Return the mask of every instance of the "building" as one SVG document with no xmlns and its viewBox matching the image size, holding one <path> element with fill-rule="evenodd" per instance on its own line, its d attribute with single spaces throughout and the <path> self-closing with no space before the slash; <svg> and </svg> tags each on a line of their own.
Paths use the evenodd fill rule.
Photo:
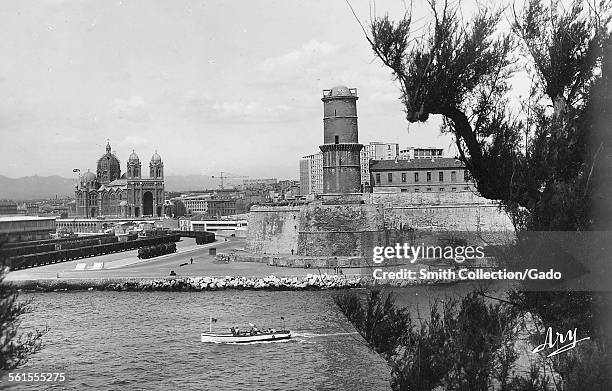
<svg viewBox="0 0 612 391">
<path fill-rule="evenodd" d="M 205 196 L 188 196 L 184 197 L 180 197 L 175 199 L 182 201 L 188 214 L 206 214 L 208 210 L 208 201 L 209 197 Z"/>
<path fill-rule="evenodd" d="M 423 148 L 417 147 L 412 147 L 410 146 L 398 152 L 401 159 L 408 159 L 410 160 L 415 159 L 419 159 L 444 158 L 443 149 L 434 147 L 427 147 Z M 375 159 L 378 160 L 384 160 L 382 159 Z"/>
<path fill-rule="evenodd" d="M 99 216 L 106 216 L 129 217 L 154 216 L 161 217 L 163 213 L 165 197 L 164 192 L 164 166 L 161 158 L 157 151 L 153 154 L 149 164 L 149 178 L 143 178 L 141 163 L 137 154 L 133 151 L 127 162 L 127 171 L 122 175 L 118 158 L 112 153 L 110 143 L 106 144 L 106 153 L 98 159 L 96 174 L 89 171 L 79 176 L 79 182 L 75 190 L 76 212 L 77 217 L 93 218 Z"/>
<path fill-rule="evenodd" d="M 369 164 L 371 160 L 395 160 L 399 155 L 399 144 L 395 143 L 369 142 L 369 144 L 364 146 L 361 152 L 360 162 L 361 166 L 361 182 L 365 189 L 370 185 L 370 179 Z"/>
<path fill-rule="evenodd" d="M 370 166 L 371 179 L 374 191 L 397 189 L 401 192 L 440 192 L 475 191 L 475 187 L 463 163 L 453 158 L 436 158 L 438 159 L 386 160 L 371 161 Z"/>
<path fill-rule="evenodd" d="M 328 90 L 324 90 L 322 99 L 324 114 L 323 120 L 324 128 L 324 144 L 319 147 L 323 155 L 323 194 L 338 194 L 361 193 L 361 174 L 360 155 L 363 145 L 358 143 L 358 121 L 356 103 L 358 98 L 356 89 L 343 86 L 338 86 Z"/>
<path fill-rule="evenodd" d="M 318 152 L 314 154 L 305 156 L 300 161 L 300 191 L 301 195 L 319 195 L 323 193 L 323 152 Z"/>
<path fill-rule="evenodd" d="M 236 214 L 236 199 L 232 197 L 222 196 L 198 195 L 193 196 L 187 196 L 175 199 L 182 201 L 185 206 L 187 213 L 192 215 L 199 214 L 212 218 L 218 218 L 222 216 L 232 215 Z"/>
<path fill-rule="evenodd" d="M 210 232 L 229 231 L 233 232 L 238 231 L 243 231 L 242 237 L 246 235 L 247 223 L 246 216 L 242 215 L 243 216 L 235 216 L 231 218 L 225 218 L 217 220 L 201 220 L 179 219 L 179 227 L 181 231 L 205 231 Z"/>
<path fill-rule="evenodd" d="M 220 218 L 221 216 L 225 216 L 232 215 L 236 214 L 236 200 L 232 198 L 227 198 L 212 198 L 208 200 L 208 208 L 207 215 L 216 218 Z"/>
<path fill-rule="evenodd" d="M 18 206 L 16 202 L 8 200 L 0 200 L 0 215 L 14 215 L 18 214 Z"/>
<path fill-rule="evenodd" d="M 16 242 L 51 239 L 51 234 L 56 233 L 56 217 L 17 216 L 4 216 L 0 218 L 0 238 L 9 242 Z"/>
<path fill-rule="evenodd" d="M 309 202 L 289 202 L 281 204 L 252 205 L 248 217 L 248 229 L 245 248 L 248 253 L 285 265 L 321 267 L 370 265 L 374 249 L 392 243 L 417 243 L 425 245 L 445 245 L 450 240 L 460 240 L 469 243 L 506 243 L 512 239 L 512 224 L 507 215 L 500 211 L 497 202 L 482 198 L 476 192 L 462 191 L 471 186 L 462 163 L 452 159 L 373 160 L 370 166 L 371 176 L 378 180 L 378 191 L 356 194 L 361 186 L 361 166 L 359 161 L 362 147 L 357 139 L 356 91 L 341 86 L 324 91 L 324 144 L 320 148 L 323 155 L 323 195 Z M 308 165 L 302 164 L 301 188 L 311 186 L 303 179 L 308 177 Z M 392 147 L 389 155 L 396 153 Z"/>
</svg>

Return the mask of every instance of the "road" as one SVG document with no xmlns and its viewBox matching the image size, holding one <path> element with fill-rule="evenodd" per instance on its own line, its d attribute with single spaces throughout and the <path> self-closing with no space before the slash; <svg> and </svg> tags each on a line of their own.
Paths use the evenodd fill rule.
<svg viewBox="0 0 612 391">
<path fill-rule="evenodd" d="M 276 267 L 262 263 L 244 262 L 235 262 L 225 263 L 215 262 L 215 256 L 209 255 L 209 248 L 214 247 L 219 252 L 244 248 L 246 240 L 233 238 L 219 238 L 216 242 L 206 245 L 196 245 L 194 238 L 183 238 L 177 245 L 177 253 L 143 260 L 137 259 L 137 250 L 123 252 L 76 260 L 10 272 L 6 277 L 5 281 L 48 279 L 93 279 L 116 278 L 157 278 L 168 277 L 173 270 L 177 276 L 243 276 L 247 277 L 258 276 L 295 276 L 316 273 L 320 271 L 311 269 Z M 103 270 L 76 270 L 78 263 L 85 263 L 85 269 L 91 269 L 94 263 L 104 262 Z M 333 273 L 333 269 L 320 269 L 321 273 Z M 189 262 L 193 257 L 193 265 Z"/>
</svg>

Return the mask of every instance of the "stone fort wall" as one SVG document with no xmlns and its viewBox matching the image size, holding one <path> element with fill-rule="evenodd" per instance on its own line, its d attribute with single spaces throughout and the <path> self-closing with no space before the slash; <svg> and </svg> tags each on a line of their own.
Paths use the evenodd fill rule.
<svg viewBox="0 0 612 391">
<path fill-rule="evenodd" d="M 438 245 L 451 242 L 475 245 L 482 243 L 506 243 L 513 238 L 513 229 L 510 219 L 495 203 L 469 192 L 446 193 L 375 193 L 362 195 L 362 204 L 327 204 L 320 201 L 295 207 L 279 206 L 255 206 L 250 210 L 248 221 L 247 251 L 262 254 L 291 254 L 309 256 L 371 256 L 373 246 L 392 246 L 397 243 L 430 244 Z"/>
</svg>

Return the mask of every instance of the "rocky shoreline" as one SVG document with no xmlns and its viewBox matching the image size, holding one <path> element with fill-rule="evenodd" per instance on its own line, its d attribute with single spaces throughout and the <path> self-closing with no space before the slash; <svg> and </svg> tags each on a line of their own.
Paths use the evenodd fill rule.
<svg viewBox="0 0 612 391">
<path fill-rule="evenodd" d="M 50 279 L 11 281 L 10 284 L 13 288 L 25 291 L 42 291 L 46 292 L 59 291 L 101 290 L 108 291 L 211 291 L 228 289 L 249 290 L 318 290 L 356 288 L 371 285 L 371 278 L 355 275 L 345 275 L 309 274 L 301 276 L 278 277 L 274 276 L 262 277 L 235 277 L 231 276 L 217 277 L 175 277 L 151 279 L 147 278 L 112 278 L 90 279 Z"/>
<path fill-rule="evenodd" d="M 403 287 L 426 284 L 431 285 L 453 284 L 459 282 L 452 280 L 375 280 L 369 275 L 308 274 L 300 276 L 257 276 L 253 277 L 237 276 L 211 277 L 187 277 L 135 278 L 131 277 L 86 279 L 76 278 L 21 280 L 16 280 L 3 283 L 17 290 L 46 292 L 98 290 L 103 291 L 212 291 L 229 289 L 246 290 L 290 291 L 311 290 L 328 290 L 358 288 L 377 286 L 398 287 Z"/>
</svg>

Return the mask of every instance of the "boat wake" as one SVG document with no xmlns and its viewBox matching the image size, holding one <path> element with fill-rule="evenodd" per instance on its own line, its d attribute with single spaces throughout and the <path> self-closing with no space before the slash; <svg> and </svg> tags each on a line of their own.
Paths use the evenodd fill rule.
<svg viewBox="0 0 612 391">
<path fill-rule="evenodd" d="M 293 336 L 296 337 L 311 338 L 326 337 L 341 336 L 356 335 L 360 333 L 356 332 L 339 332 L 337 333 L 324 333 L 320 334 L 314 333 L 294 333 Z"/>
</svg>

